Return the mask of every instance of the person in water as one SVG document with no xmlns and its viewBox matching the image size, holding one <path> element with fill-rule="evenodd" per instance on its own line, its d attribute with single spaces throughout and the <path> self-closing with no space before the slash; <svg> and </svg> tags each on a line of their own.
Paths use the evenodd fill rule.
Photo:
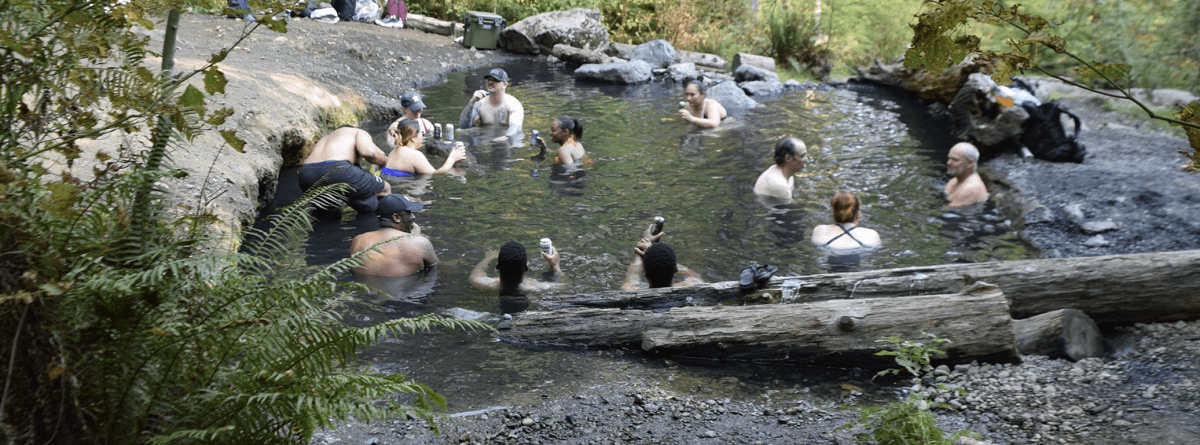
<svg viewBox="0 0 1200 445">
<path fill-rule="evenodd" d="M 396 148 L 387 155 L 387 161 L 385 166 L 381 171 L 382 175 L 393 177 L 409 177 L 428 174 L 448 172 L 456 163 L 466 157 L 465 149 L 459 144 L 451 151 L 443 165 L 436 170 L 420 150 L 425 138 L 420 131 L 420 122 L 415 120 L 405 119 L 400 121 L 395 130 L 389 130 L 389 134 L 396 139 Z"/>
<path fill-rule="evenodd" d="M 318 185 L 327 185 L 337 183 L 347 183 L 353 188 L 348 194 L 349 203 L 359 214 L 374 212 L 378 204 L 378 198 L 391 194 L 390 186 L 379 177 L 360 169 L 359 164 L 363 160 L 382 166 L 387 165 L 387 156 L 374 143 L 370 135 L 364 130 L 350 126 L 342 126 L 318 140 L 298 171 L 298 180 L 301 190 L 305 192 Z"/>
<path fill-rule="evenodd" d="M 960 207 L 986 200 L 988 196 L 988 192 L 983 181 L 977 172 L 977 164 L 979 156 L 979 151 L 973 144 L 962 142 L 953 146 L 950 150 L 947 161 L 948 173 L 953 176 L 945 185 L 944 193 L 949 202 L 949 207 Z"/>
<path fill-rule="evenodd" d="M 634 257 L 627 269 L 626 277 L 621 289 L 626 290 L 672 287 L 677 273 L 685 277 L 677 286 L 688 286 L 705 283 L 698 274 L 685 266 L 678 264 L 675 253 L 671 247 L 659 241 L 665 232 L 654 233 L 654 222 L 645 230 L 642 237 L 634 248 Z"/>
<path fill-rule="evenodd" d="M 856 195 L 846 192 L 839 192 L 830 200 L 830 206 L 835 224 L 821 225 L 814 227 L 810 241 L 816 246 L 835 251 L 843 251 L 867 248 L 876 248 L 881 246 L 881 240 L 879 235 L 875 230 L 859 227 L 861 202 Z"/>
<path fill-rule="evenodd" d="M 560 279 L 562 275 L 559 252 L 556 248 L 549 254 L 541 252 L 542 256 L 551 268 L 545 282 L 531 278 L 525 277 L 525 273 L 529 270 L 525 247 L 521 244 L 514 241 L 506 242 L 498 251 L 490 252 L 472 271 L 469 278 L 472 285 L 480 289 L 497 291 L 502 296 L 521 296 L 527 293 L 541 293 L 562 286 Z M 496 260 L 496 266 L 499 278 L 487 276 L 486 267 L 492 260 Z"/>
<path fill-rule="evenodd" d="M 559 145 L 555 163 L 562 165 L 577 165 L 581 164 L 586 153 L 581 143 L 577 142 L 583 137 L 583 126 L 578 120 L 567 116 L 560 116 L 552 121 L 550 128 L 549 135 L 553 141 Z M 543 138 L 537 137 L 537 143 L 544 153 L 547 146 Z"/>
<path fill-rule="evenodd" d="M 423 110 L 427 108 L 418 92 L 414 91 L 410 91 L 403 94 L 401 99 L 402 109 L 402 116 L 391 123 L 388 129 L 387 138 L 388 145 L 395 147 L 395 142 L 392 130 L 397 130 L 400 121 L 407 119 L 418 121 L 421 134 L 426 139 L 432 137 L 434 130 L 434 126 L 429 120 L 422 117 Z"/>
<path fill-rule="evenodd" d="M 414 212 L 423 209 L 423 204 L 412 202 L 397 194 L 392 194 L 380 199 L 376 211 L 379 221 L 379 229 L 355 236 L 351 243 L 350 252 L 353 256 L 372 249 L 375 250 L 362 255 L 362 265 L 352 268 L 356 281 L 365 276 L 380 277 L 398 277 L 411 275 L 438 264 L 438 259 L 430 240 L 421 234 L 420 226 L 416 224 Z"/>
<path fill-rule="evenodd" d="M 721 121 L 727 117 L 727 113 L 724 107 L 715 100 L 706 98 L 706 85 L 700 80 L 692 80 L 685 85 L 686 106 L 678 112 L 683 120 L 703 128 L 714 128 L 720 125 Z"/>
<path fill-rule="evenodd" d="M 485 90 L 477 90 L 472 96 L 468 103 L 460 114 L 459 122 L 460 128 L 468 128 L 478 125 L 501 125 L 508 126 L 504 136 L 515 138 L 522 133 L 524 113 L 523 107 L 519 100 L 506 93 L 509 82 L 509 77 L 503 69 L 493 67 L 485 77 Z"/>
<path fill-rule="evenodd" d="M 806 164 L 807 151 L 804 143 L 797 138 L 788 136 L 775 143 L 774 156 L 775 164 L 764 171 L 758 178 L 753 189 L 755 194 L 787 200 L 792 198 L 794 183 L 794 175 L 803 169 Z"/>
</svg>

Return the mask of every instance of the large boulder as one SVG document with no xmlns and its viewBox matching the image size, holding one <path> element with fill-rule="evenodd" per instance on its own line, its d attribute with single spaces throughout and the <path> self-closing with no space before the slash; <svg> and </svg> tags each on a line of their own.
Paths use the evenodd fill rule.
<svg viewBox="0 0 1200 445">
<path fill-rule="evenodd" d="M 629 60 L 641 60 L 646 62 L 653 68 L 665 68 L 674 63 L 676 56 L 676 50 L 670 43 L 665 40 L 659 39 L 644 43 L 633 48 L 630 55 Z"/>
<path fill-rule="evenodd" d="M 772 81 L 768 80 L 755 80 L 740 84 L 741 89 L 748 95 L 757 97 L 772 96 L 776 96 L 782 94 L 784 90 L 784 85 L 777 80 Z"/>
<path fill-rule="evenodd" d="M 555 44 L 563 44 L 578 48 L 595 48 L 608 41 L 608 29 L 602 24 L 599 11 L 593 9 L 578 8 L 564 11 L 553 11 L 528 17 L 505 29 L 499 36 L 499 46 L 511 52 L 527 54 L 550 54 Z"/>
<path fill-rule="evenodd" d="M 779 82 L 779 76 L 774 72 L 752 65 L 741 65 L 734 70 L 734 79 L 739 82 L 762 81 L 768 81 Z"/>
<path fill-rule="evenodd" d="M 997 101 L 997 86 L 991 78 L 981 73 L 970 74 L 949 106 L 954 136 L 962 140 L 972 141 L 983 151 L 1008 148 L 1013 144 L 1019 144 L 1018 140 L 1024 131 L 1023 124 L 1030 116 L 1022 106 L 1006 105 Z"/>
<path fill-rule="evenodd" d="M 758 107 L 760 104 L 746 95 L 744 91 L 732 80 L 727 80 L 708 87 L 705 97 L 716 100 L 724 106 L 730 115 L 740 115 L 751 109 Z"/>
<path fill-rule="evenodd" d="M 677 82 L 682 82 L 699 77 L 699 74 L 694 63 L 688 62 L 675 64 L 668 66 L 667 77 Z"/>
<path fill-rule="evenodd" d="M 575 76 L 585 78 L 600 80 L 617 83 L 634 84 L 649 81 L 652 77 L 652 68 L 643 60 L 634 60 L 626 62 L 594 64 L 581 65 L 575 72 Z"/>
<path fill-rule="evenodd" d="M 613 58 L 599 51 L 588 50 L 577 48 L 564 44 L 555 44 L 551 52 L 551 55 L 563 61 L 577 65 L 594 64 L 599 64 L 613 62 Z"/>
</svg>

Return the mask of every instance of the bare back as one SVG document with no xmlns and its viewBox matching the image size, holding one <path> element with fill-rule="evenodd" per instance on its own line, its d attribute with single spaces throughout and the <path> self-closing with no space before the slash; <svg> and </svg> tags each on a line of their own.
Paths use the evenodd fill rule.
<svg viewBox="0 0 1200 445">
<path fill-rule="evenodd" d="M 362 158 L 378 165 L 386 165 L 386 156 L 383 151 L 376 146 L 368 133 L 364 130 L 352 127 L 343 127 L 335 130 L 322 138 L 315 143 L 308 157 L 304 160 L 303 164 L 309 164 L 330 161 L 346 161 L 357 165 Z"/>
<path fill-rule="evenodd" d="M 560 146 L 557 152 L 558 164 L 574 164 L 582 162 L 586 152 L 581 144 L 576 142 Z"/>
<path fill-rule="evenodd" d="M 363 256 L 364 265 L 354 269 L 355 274 L 390 277 L 407 276 L 436 264 L 438 260 L 430 241 L 423 236 L 410 234 L 394 229 L 380 229 L 375 231 L 362 234 L 355 237 L 350 245 L 352 254 L 368 250 L 377 243 L 384 242 L 375 247 L 378 252 L 369 252 Z"/>
</svg>

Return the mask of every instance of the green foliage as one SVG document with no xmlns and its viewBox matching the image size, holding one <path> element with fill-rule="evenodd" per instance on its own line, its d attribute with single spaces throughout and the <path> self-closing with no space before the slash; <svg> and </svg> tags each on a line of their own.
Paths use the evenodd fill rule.
<svg viewBox="0 0 1200 445">
<path fill-rule="evenodd" d="M 1118 45 L 1098 51 L 1088 51 L 1098 58 L 1089 60 L 1086 53 L 1078 54 L 1069 49 L 1084 43 L 1103 43 L 1105 39 L 1087 33 L 1068 39 L 1059 27 L 1061 22 L 1048 20 L 1017 5 L 1008 7 L 998 2 L 969 0 L 930 0 L 917 18 L 911 48 L 906 54 L 905 67 L 937 71 L 963 61 L 969 55 L 973 55 L 981 70 L 1001 84 L 1008 84 L 1011 76 L 1033 69 L 1105 96 L 1129 100 L 1151 118 L 1165 121 L 1191 129 L 1200 129 L 1200 122 L 1159 115 L 1131 94 L 1130 88 L 1139 83 L 1147 83 L 1139 71 L 1170 66 L 1170 70 L 1177 70 L 1178 65 L 1163 64 L 1158 60 L 1131 57 L 1146 52 Z M 1161 40 L 1156 30 L 1170 28 L 1157 23 L 1149 24 L 1139 19 L 1117 19 L 1124 27 L 1121 32 L 1108 32 L 1109 38 L 1127 42 L 1135 42 L 1149 38 L 1151 43 Z M 981 37 L 965 32 L 967 23 L 999 26 L 1018 31 L 1015 36 L 1006 40 L 1007 49 L 981 49 Z M 1180 16 L 1163 22 L 1186 27 L 1200 21 L 1200 8 L 1179 5 Z M 1179 52 L 1177 59 L 1185 66 L 1194 66 L 1200 55 L 1189 49 Z M 1078 29 L 1093 27 L 1104 20 L 1099 14 L 1113 12 L 1097 8 Z M 1191 130 L 1187 130 L 1192 149 L 1200 149 L 1200 138 L 1191 137 Z M 1078 78 L 1064 77 L 1067 70 L 1073 72 Z M 1187 115 L 1186 109 L 1194 107 L 1194 102 L 1177 115 Z M 1067 67 L 1055 65 L 1063 60 L 1069 61 Z M 1194 36 L 1194 28 L 1188 28 L 1187 35 Z M 1163 4 L 1163 10 L 1177 7 Z M 1117 61 L 1103 61 L 1100 57 L 1111 58 Z M 1194 41 L 1195 37 L 1186 37 L 1185 41 Z M 1117 92 L 1105 91 L 1098 88 L 1108 88 Z M 1118 2 L 1117 7 L 1128 3 Z"/>
<path fill-rule="evenodd" d="M 822 43 L 823 36 L 811 10 L 804 8 L 793 8 L 788 5 L 779 5 L 765 13 L 765 26 L 769 44 L 769 53 L 779 66 L 785 66 L 796 70 L 808 68 L 819 70 L 828 65 L 829 52 Z"/>
<path fill-rule="evenodd" d="M 966 430 L 956 432 L 948 437 L 945 431 L 936 425 L 936 420 L 929 410 L 929 403 L 920 388 L 910 392 L 904 400 L 880 406 L 864 408 L 855 422 L 840 426 L 839 430 L 861 426 L 866 428 L 870 433 L 855 433 L 856 439 L 863 442 L 872 440 L 879 445 L 951 445 L 959 438 L 965 436 L 977 436 L 977 434 Z M 936 346 L 950 341 L 928 333 L 921 333 L 929 343 L 904 340 L 896 336 L 890 336 L 877 342 L 890 344 L 890 348 L 879 351 L 876 355 L 893 357 L 897 364 L 917 381 L 924 375 L 933 370 L 931 360 L 936 356 L 946 354 Z M 876 376 L 898 375 L 902 370 L 893 368 L 879 372 Z M 939 404 L 940 408 L 949 408 L 944 404 Z"/>
<path fill-rule="evenodd" d="M 307 208 L 339 201 L 339 185 L 318 189 L 275 217 L 269 230 L 248 233 L 241 252 L 213 252 L 192 218 L 168 218 L 162 180 L 185 174 L 165 167 L 172 143 L 221 126 L 233 110 L 210 108 L 209 94 L 222 94 L 226 78 L 216 67 L 226 53 L 215 54 L 207 65 L 174 76 L 146 67 L 146 39 L 130 30 L 134 24 L 149 24 L 131 9 L 79 0 L 9 3 L 0 12 L 5 29 L 0 59 L 0 316 L 18 322 L 0 324 L 0 366 L 11 389 L 0 403 L 0 440 L 9 443 L 55 443 L 66 438 L 78 443 L 293 443 L 306 440 L 315 429 L 352 415 L 363 420 L 406 413 L 431 421 L 446 404 L 441 395 L 403 375 L 378 375 L 353 363 L 357 351 L 385 337 L 444 328 L 490 329 L 485 325 L 430 316 L 390 321 L 364 328 L 348 328 L 335 312 L 357 286 L 336 281 L 360 260 L 355 256 L 311 274 L 300 274 L 303 241 L 311 227 Z M 80 148 L 80 139 L 131 135 L 116 153 L 89 153 Z M 95 156 L 97 166 L 86 181 L 72 176 L 70 166 L 84 156 Z M 268 10 L 241 38 L 259 26 L 286 29 Z M 242 144 L 230 131 L 221 133 L 231 145 Z"/>
</svg>

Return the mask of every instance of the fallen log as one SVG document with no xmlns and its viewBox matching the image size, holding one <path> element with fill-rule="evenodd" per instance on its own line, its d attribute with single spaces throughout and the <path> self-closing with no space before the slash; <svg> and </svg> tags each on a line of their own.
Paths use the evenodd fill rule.
<svg viewBox="0 0 1200 445">
<path fill-rule="evenodd" d="M 998 285 L 1009 299 L 1013 318 L 1026 318 L 1064 308 L 1079 308 L 1101 326 L 1200 319 L 1200 250 L 1172 252 L 924 266 L 844 273 L 772 278 L 766 288 L 751 295 L 750 301 L 759 300 L 798 303 L 836 299 L 893 297 L 952 293 L 974 282 L 982 281 Z M 550 308 L 578 306 L 652 309 L 697 304 L 707 305 L 742 298 L 736 282 L 729 281 L 698 286 L 632 291 L 611 291 L 542 297 L 538 304 Z"/>
<path fill-rule="evenodd" d="M 919 341 L 925 331 L 952 341 L 943 348 L 947 361 L 960 362 L 973 360 L 1008 361 L 1018 357 L 1007 299 L 998 287 L 981 283 L 960 293 L 899 298 L 877 298 L 821 301 L 808 303 L 740 306 L 681 307 L 665 311 L 602 309 L 595 308 L 523 313 L 501 326 L 499 336 L 504 339 L 523 343 L 584 348 L 639 348 L 655 354 L 764 362 L 843 364 L 886 364 L 892 360 L 874 356 L 885 345 L 876 341 L 889 336 Z"/>
<path fill-rule="evenodd" d="M 551 51 L 551 55 L 561 60 L 578 65 L 608 63 L 614 59 L 605 54 L 598 51 L 588 50 L 577 48 L 564 44 L 555 44 Z"/>
<path fill-rule="evenodd" d="M 1068 358 L 1073 361 L 1102 356 L 1104 352 L 1102 337 L 1099 329 L 1093 320 L 1080 310 L 1074 309 L 1061 309 L 1025 319 L 1014 320 L 1013 327 L 1017 347 L 1022 355 L 1045 355 L 1054 358 Z"/>
<path fill-rule="evenodd" d="M 452 22 L 436 19 L 418 14 L 409 13 L 405 22 L 405 26 L 411 28 L 416 29 L 435 34 L 450 36 L 462 34 L 463 26 L 461 23 Z"/>
</svg>

